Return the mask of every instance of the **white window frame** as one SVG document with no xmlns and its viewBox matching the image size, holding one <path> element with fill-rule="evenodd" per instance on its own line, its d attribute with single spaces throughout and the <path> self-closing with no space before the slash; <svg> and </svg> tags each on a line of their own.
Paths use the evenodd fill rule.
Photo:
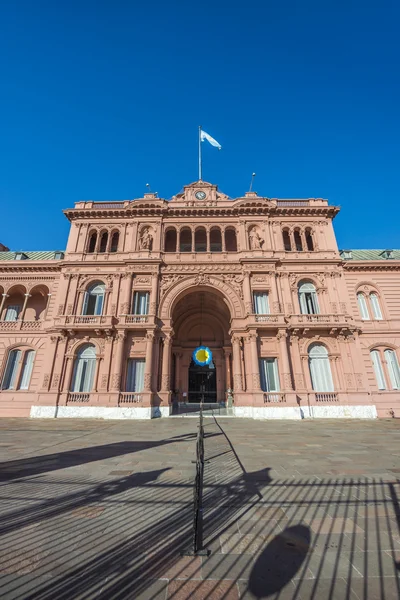
<svg viewBox="0 0 400 600">
<path fill-rule="evenodd" d="M 375 320 L 383 320 L 383 317 L 380 305 L 379 298 L 378 294 L 375 292 L 371 292 L 369 296 L 370 301 L 373 315 Z"/>
<path fill-rule="evenodd" d="M 35 350 L 27 349 L 24 353 L 20 376 L 19 379 L 18 389 L 23 390 L 28 390 L 29 388 L 33 367 L 35 356 Z"/>
<path fill-rule="evenodd" d="M 278 362 L 276 358 L 265 357 L 259 359 L 260 382 L 262 391 L 267 392 L 279 392 L 280 390 L 279 372 L 278 367 Z M 270 364 L 272 367 L 268 368 Z"/>
<path fill-rule="evenodd" d="M 370 320 L 370 315 L 369 313 L 367 300 L 365 296 L 362 292 L 358 292 L 357 295 L 357 301 L 362 321 L 363 320 Z"/>
<path fill-rule="evenodd" d="M 73 374 L 70 392 L 81 392 L 90 393 L 93 388 L 96 365 L 96 356 L 95 347 L 89 344 L 80 348 L 74 362 L 74 367 Z"/>
<path fill-rule="evenodd" d="M 305 282 L 299 284 L 298 291 L 300 310 L 301 314 L 307 315 L 320 314 L 317 291 L 316 290 L 315 285 L 309 282 Z"/>
<path fill-rule="evenodd" d="M 21 305 L 9 305 L 6 307 L 5 318 L 4 316 L 4 321 L 10 322 L 14 322 L 18 320 L 19 315 L 21 311 Z"/>
<path fill-rule="evenodd" d="M 392 389 L 395 390 L 400 390 L 400 368 L 396 352 L 392 349 L 384 349 L 384 355 L 387 366 Z"/>
<path fill-rule="evenodd" d="M 315 344 L 310 348 L 308 353 L 309 357 L 309 368 L 311 377 L 312 387 L 315 392 L 335 392 L 329 355 L 326 347 L 321 344 Z"/>
<path fill-rule="evenodd" d="M 84 316 L 99 316 L 103 314 L 104 303 L 105 295 L 105 284 L 101 282 L 93 285 L 85 292 L 85 296 L 83 305 L 82 314 Z M 89 302 L 94 298 L 94 302 L 93 313 L 88 313 Z"/>
<path fill-rule="evenodd" d="M 145 364 L 145 360 L 140 358 L 129 358 L 128 360 L 127 369 L 126 384 L 125 388 L 126 392 L 142 392 L 144 388 L 144 380 Z"/>
<path fill-rule="evenodd" d="M 2 380 L 1 389 L 4 390 L 16 390 L 17 380 L 16 382 L 18 371 L 19 366 L 22 356 L 22 352 L 20 348 L 15 348 L 10 351 L 7 358 L 7 362 Z"/>
<path fill-rule="evenodd" d="M 386 390 L 387 388 L 386 380 L 381 358 L 380 351 L 375 349 L 370 352 L 370 355 L 373 367 L 378 389 L 382 391 Z"/>
<path fill-rule="evenodd" d="M 257 291 L 253 291 L 253 304 L 254 314 L 258 314 L 261 315 L 266 314 L 270 314 L 269 300 L 269 296 L 267 291 L 263 290 Z"/>
<path fill-rule="evenodd" d="M 133 304 L 133 310 L 132 314 L 137 315 L 149 315 L 150 291 L 134 291 Z"/>
</svg>

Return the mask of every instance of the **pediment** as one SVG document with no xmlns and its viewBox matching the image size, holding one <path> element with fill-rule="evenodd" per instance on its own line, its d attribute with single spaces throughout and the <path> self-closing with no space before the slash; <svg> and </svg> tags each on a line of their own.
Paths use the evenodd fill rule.
<svg viewBox="0 0 400 600">
<path fill-rule="evenodd" d="M 229 197 L 225 194 L 219 191 L 217 185 L 201 180 L 199 180 L 184 186 L 183 191 L 175 195 L 171 200 L 171 202 L 176 202 L 194 205 L 207 205 L 214 204 L 221 200 L 229 200 Z"/>
</svg>

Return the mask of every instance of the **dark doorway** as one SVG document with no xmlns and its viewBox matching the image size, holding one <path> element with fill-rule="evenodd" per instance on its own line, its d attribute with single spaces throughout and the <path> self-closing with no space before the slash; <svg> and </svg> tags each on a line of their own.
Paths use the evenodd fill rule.
<svg viewBox="0 0 400 600">
<path fill-rule="evenodd" d="M 189 369 L 189 388 L 188 392 L 189 396 L 188 398 L 189 402 L 198 403 L 202 400 L 207 403 L 216 403 L 217 401 L 216 369 L 213 363 L 203 367 L 196 365 L 192 359 Z"/>
</svg>

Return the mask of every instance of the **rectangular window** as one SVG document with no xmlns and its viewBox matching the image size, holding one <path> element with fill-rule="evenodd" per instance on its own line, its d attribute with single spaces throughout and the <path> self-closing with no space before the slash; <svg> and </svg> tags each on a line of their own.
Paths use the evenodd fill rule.
<svg viewBox="0 0 400 600">
<path fill-rule="evenodd" d="M 21 308 L 19 305 L 11 305 L 7 307 L 7 308 L 4 321 L 17 321 Z"/>
<path fill-rule="evenodd" d="M 278 368 L 277 362 L 276 358 L 260 358 L 260 377 L 261 387 L 263 391 L 268 392 L 279 392 L 280 390 Z"/>
<path fill-rule="evenodd" d="M 367 303 L 364 294 L 360 293 L 357 294 L 357 299 L 362 320 L 370 320 Z"/>
<path fill-rule="evenodd" d="M 15 389 L 15 382 L 19 363 L 21 356 L 21 350 L 13 350 L 9 354 L 5 371 L 2 384 L 2 389 Z"/>
<path fill-rule="evenodd" d="M 149 311 L 149 296 L 150 296 L 149 292 L 135 292 L 134 296 L 133 309 L 133 314 L 138 315 L 147 315 Z"/>
<path fill-rule="evenodd" d="M 302 314 L 319 314 L 319 308 L 317 298 L 317 294 L 314 292 L 302 292 L 299 294 L 300 298 L 300 306 Z"/>
<path fill-rule="evenodd" d="M 376 379 L 379 390 L 386 390 L 386 383 L 382 365 L 379 351 L 375 350 L 370 352 L 373 365 Z"/>
<path fill-rule="evenodd" d="M 19 389 L 24 390 L 29 389 L 29 385 L 33 367 L 34 357 L 35 353 L 31 350 L 25 352 L 25 355 L 23 363 L 20 382 Z"/>
<path fill-rule="evenodd" d="M 254 314 L 268 314 L 270 313 L 269 309 L 268 294 L 267 292 L 253 292 Z"/>
<path fill-rule="evenodd" d="M 385 350 L 384 355 L 387 363 L 389 375 L 391 382 L 392 388 L 396 390 L 400 389 L 400 369 L 396 354 L 393 350 Z"/>
<path fill-rule="evenodd" d="M 126 384 L 126 392 L 142 392 L 144 385 L 145 359 L 129 359 L 128 364 Z"/>
</svg>

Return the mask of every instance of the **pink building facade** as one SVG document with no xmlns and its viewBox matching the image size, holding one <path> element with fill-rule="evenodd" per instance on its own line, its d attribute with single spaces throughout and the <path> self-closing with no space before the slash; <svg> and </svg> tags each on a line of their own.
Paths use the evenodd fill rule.
<svg viewBox="0 0 400 600">
<path fill-rule="evenodd" d="M 322 199 L 269 199 L 250 192 L 231 200 L 214 185 L 198 180 L 168 201 L 149 194 L 129 202 L 79 202 L 64 212 L 71 224 L 66 252 L 0 252 L 0 416 L 124 418 L 168 417 L 179 407 L 201 401 L 227 406 L 229 415 L 256 418 L 353 418 L 400 417 L 400 251 L 352 250 L 339 252 L 332 223 L 339 210 Z M 212 352 L 212 362 L 203 368 L 195 364 L 191 354 L 198 345 L 206 345 Z"/>
</svg>

